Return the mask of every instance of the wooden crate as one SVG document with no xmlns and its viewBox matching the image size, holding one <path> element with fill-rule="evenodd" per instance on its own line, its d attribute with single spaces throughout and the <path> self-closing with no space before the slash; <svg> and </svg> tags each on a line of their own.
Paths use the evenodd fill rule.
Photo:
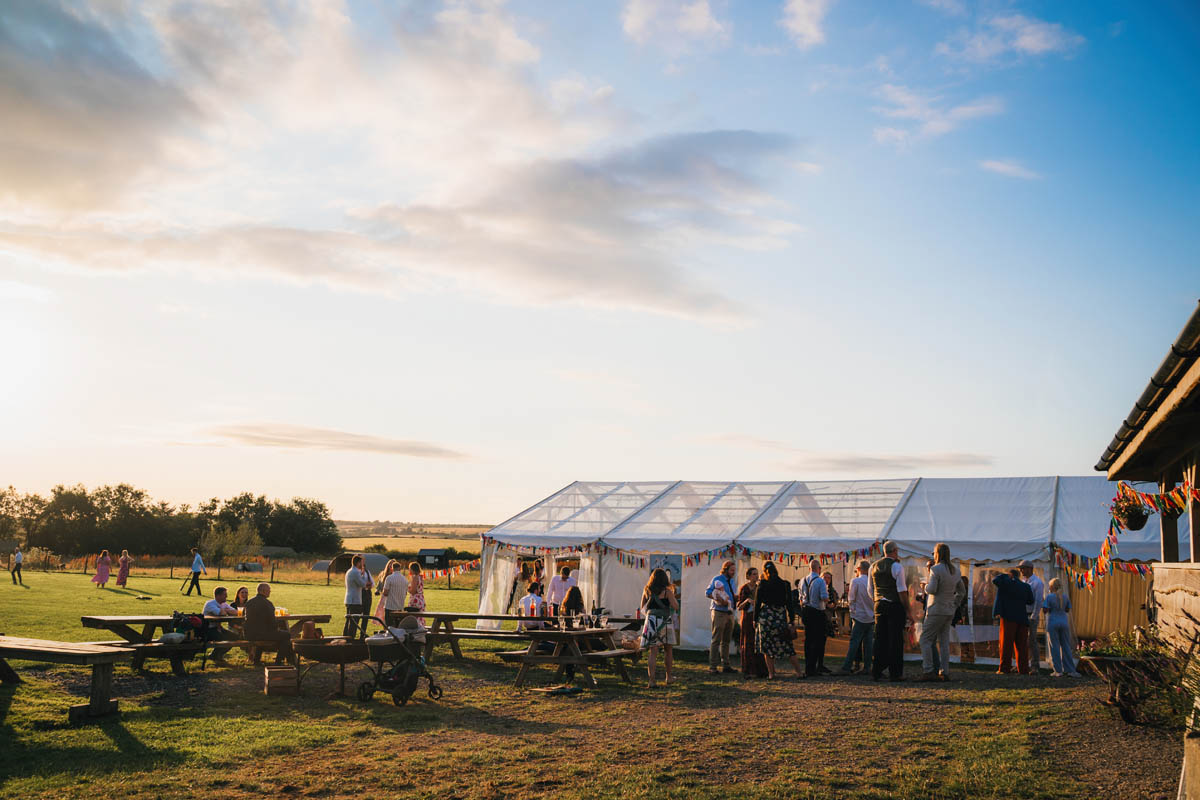
<svg viewBox="0 0 1200 800">
<path fill-rule="evenodd" d="M 298 676 L 297 669 L 293 666 L 264 666 L 264 693 L 268 695 L 298 695 Z"/>
</svg>

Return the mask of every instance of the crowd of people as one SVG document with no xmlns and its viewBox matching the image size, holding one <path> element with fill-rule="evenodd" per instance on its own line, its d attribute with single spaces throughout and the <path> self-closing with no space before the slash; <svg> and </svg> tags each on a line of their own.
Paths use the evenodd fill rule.
<svg viewBox="0 0 1200 800">
<path fill-rule="evenodd" d="M 415 561 L 409 563 L 406 571 L 399 561 L 391 558 L 378 576 L 372 576 L 362 555 L 354 555 L 349 569 L 344 574 L 346 619 L 343 631 L 343 636 L 366 636 L 369 618 L 374 615 L 390 626 L 398 625 L 401 618 L 408 613 L 425 611 L 424 587 L 421 566 Z M 373 594 L 380 596 L 372 613 Z"/>
</svg>

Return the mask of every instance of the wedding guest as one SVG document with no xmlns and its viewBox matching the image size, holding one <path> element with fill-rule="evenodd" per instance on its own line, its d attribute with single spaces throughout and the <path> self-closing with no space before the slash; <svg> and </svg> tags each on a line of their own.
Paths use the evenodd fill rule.
<svg viewBox="0 0 1200 800">
<path fill-rule="evenodd" d="M 409 563 L 408 590 L 409 597 L 406 610 L 411 611 L 426 611 L 426 603 L 423 586 L 423 579 L 421 567 L 418 562 L 414 561 Z M 423 618 L 417 618 L 420 624 L 424 624 Z"/>
<path fill-rule="evenodd" d="M 776 677 L 776 659 L 787 659 L 795 671 L 797 679 L 804 677 L 796 655 L 793 643 L 794 631 L 789 624 L 790 591 L 787 582 L 780 578 L 774 562 L 765 562 L 763 569 L 764 577 L 759 583 L 755 597 L 756 647 L 764 655 L 769 680 Z"/>
<path fill-rule="evenodd" d="M 22 569 L 23 561 L 23 555 L 19 546 L 15 546 L 13 553 L 11 570 L 12 583 L 17 584 L 24 585 Z"/>
<path fill-rule="evenodd" d="M 1071 606 L 1069 596 L 1064 590 L 1060 578 L 1054 578 L 1049 582 L 1048 590 L 1042 606 L 1047 618 L 1047 630 L 1054 677 L 1068 676 L 1077 678 L 1081 676 L 1077 669 L 1072 655 L 1073 647 L 1069 617 Z"/>
<path fill-rule="evenodd" d="M 111 561 L 107 548 L 100 553 L 96 563 L 96 571 L 91 581 L 97 584 L 99 588 L 105 588 L 110 576 Z"/>
<path fill-rule="evenodd" d="M 767 674 L 765 660 L 756 647 L 756 630 L 754 610 L 755 600 L 760 575 L 755 567 L 749 567 L 745 573 L 746 580 L 739 589 L 736 601 L 740 616 L 739 625 L 740 629 L 739 646 L 743 679 L 766 677 Z"/>
<path fill-rule="evenodd" d="M 193 589 L 201 596 L 202 592 L 200 585 L 200 576 L 202 571 L 206 575 L 207 571 L 198 549 L 193 547 L 190 552 L 192 556 L 191 573 L 191 580 L 186 595 L 191 596 Z"/>
<path fill-rule="evenodd" d="M 839 596 L 834 586 L 833 577 L 831 572 L 825 570 L 822 574 L 829 596 L 825 609 L 825 614 L 827 625 L 826 629 L 828 638 L 838 635 L 840 628 L 836 611 L 836 605 L 839 599 Z M 832 672 L 829 670 L 821 669 L 826 673 Z M 822 660 L 822 667 L 824 667 L 824 661 Z"/>
<path fill-rule="evenodd" d="M 557 613 L 561 616 L 568 617 L 585 614 L 585 606 L 581 590 L 576 585 L 572 585 L 567 591 Z M 565 677 L 568 682 L 573 681 L 576 673 L 575 664 L 566 664 L 564 671 Z M 589 637 L 587 647 L 591 649 L 605 649 L 597 646 L 597 641 Z"/>
<path fill-rule="evenodd" d="M 1022 560 L 1018 566 L 1024 581 L 1030 588 L 1033 596 L 1033 605 L 1029 610 L 1029 638 L 1027 650 L 1029 673 L 1036 676 L 1040 670 L 1039 633 L 1039 624 L 1045 592 L 1045 586 L 1041 578 L 1034 573 L 1034 567 L 1032 562 L 1028 560 Z"/>
<path fill-rule="evenodd" d="M 903 568 L 898 559 L 898 546 L 893 540 L 884 543 L 884 556 L 873 564 L 869 576 L 872 593 L 875 603 L 875 622 L 872 677 L 878 682 L 886 669 L 892 682 L 903 681 L 903 658 L 904 632 L 907 625 L 912 624 L 912 615 L 909 605 L 908 589 Z"/>
<path fill-rule="evenodd" d="M 735 592 L 734 583 L 736 572 L 736 565 L 734 561 L 728 560 L 723 563 L 720 573 L 713 577 L 704 594 L 710 599 L 710 624 L 711 634 L 709 658 L 710 672 L 715 674 L 720 667 L 726 673 L 734 672 L 729 657 L 729 649 L 733 631 L 733 616 Z"/>
<path fill-rule="evenodd" d="M 679 606 L 670 577 L 663 568 L 655 568 L 642 592 L 640 607 L 645 619 L 641 634 L 641 645 L 647 652 L 648 686 L 652 688 L 656 686 L 657 654 L 660 647 L 664 650 L 665 685 L 672 683 L 673 661 L 673 648 L 678 642 L 674 619 L 679 610 Z"/>
<path fill-rule="evenodd" d="M 237 589 L 232 603 L 231 604 L 235 610 L 245 609 L 244 608 L 249 599 L 248 588 L 244 586 Z"/>
<path fill-rule="evenodd" d="M 245 610 L 244 634 L 248 641 L 271 641 L 277 644 L 276 664 L 291 663 L 296 661 L 289 632 L 280 628 L 275 615 L 275 606 L 269 599 L 272 587 L 266 583 L 259 583 L 256 596 L 248 601 Z"/>
<path fill-rule="evenodd" d="M 363 609 L 363 614 L 370 616 L 373 604 L 372 599 L 375 582 L 373 577 L 368 567 L 364 556 L 362 558 L 361 567 L 365 580 L 365 584 L 361 591 L 361 602 Z M 364 618 L 362 621 L 362 630 L 364 637 L 369 624 L 369 620 Z"/>
<path fill-rule="evenodd" d="M 821 562 L 815 558 L 810 560 L 810 574 L 803 579 L 800 591 L 802 620 L 805 632 L 805 677 L 813 677 L 822 674 L 827 630 L 825 607 L 829 596 L 827 586 L 820 572 Z"/>
<path fill-rule="evenodd" d="M 409 581 L 399 561 L 390 560 L 385 571 L 385 576 L 380 584 L 381 602 L 381 609 L 375 614 L 385 620 L 385 624 L 389 627 L 398 627 L 405 614 L 406 597 L 409 590 Z"/>
<path fill-rule="evenodd" d="M 238 616 L 237 610 L 227 602 L 227 591 L 225 587 L 217 587 L 214 591 L 214 596 L 203 607 L 203 616 L 208 617 Z M 207 635 L 210 640 L 236 640 L 238 637 L 226 629 L 222 623 L 210 621 L 208 623 Z M 219 664 L 223 663 L 230 647 L 215 647 L 211 656 L 213 661 Z"/>
<path fill-rule="evenodd" d="M 996 588 L 996 596 L 993 609 L 993 616 L 999 623 L 1000 664 L 997 674 L 1007 674 L 1013 672 L 1012 661 L 1015 652 L 1018 673 L 1028 675 L 1029 669 L 1027 649 L 1029 640 L 1027 608 L 1034 602 L 1031 588 L 1020 579 L 1020 570 L 1015 568 L 1006 573 L 998 574 L 992 581 Z"/>
<path fill-rule="evenodd" d="M 569 589 L 577 585 L 577 581 L 571 574 L 571 568 L 565 564 L 560 570 L 560 574 L 552 576 L 549 582 L 546 596 L 546 600 L 550 607 L 548 612 L 553 615 L 562 613 L 559 609 Z"/>
<path fill-rule="evenodd" d="M 359 629 L 364 637 L 367 626 L 367 618 L 355 619 L 352 615 L 364 615 L 368 613 L 368 608 L 363 602 L 364 590 L 369 591 L 365 573 L 363 556 L 355 555 L 352 559 L 352 564 L 345 574 L 344 579 L 346 592 L 345 597 L 346 619 L 342 636 L 354 637 Z"/>
<path fill-rule="evenodd" d="M 950 633 L 955 612 L 965 594 L 958 570 L 952 565 L 948 544 L 938 543 L 935 548 L 934 560 L 925 589 L 927 603 L 920 641 L 923 665 L 922 681 L 949 681 L 950 659 Z"/>
<path fill-rule="evenodd" d="M 518 615 L 531 620 L 527 622 L 523 621 L 518 622 L 518 630 L 541 630 L 544 626 L 544 622 L 540 619 L 545 616 L 545 609 L 540 585 L 535 581 L 528 583 L 526 596 L 522 597 L 519 603 Z"/>
<path fill-rule="evenodd" d="M 130 569 L 131 561 L 128 551 L 124 548 L 118 561 L 119 567 L 115 582 L 115 586 L 126 587 Z"/>
<path fill-rule="evenodd" d="M 852 667 L 862 649 L 861 670 L 870 673 L 872 666 L 872 660 L 875 617 L 868 574 L 870 570 L 870 563 L 863 559 L 857 566 L 856 577 L 852 579 L 848 592 L 849 611 L 852 623 L 850 642 L 846 658 L 838 674 L 852 674 L 858 671 Z"/>
</svg>

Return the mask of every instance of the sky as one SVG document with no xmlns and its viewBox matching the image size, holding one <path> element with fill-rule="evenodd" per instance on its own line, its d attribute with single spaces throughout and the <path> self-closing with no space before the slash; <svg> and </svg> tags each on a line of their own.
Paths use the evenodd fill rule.
<svg viewBox="0 0 1200 800">
<path fill-rule="evenodd" d="M 496 524 L 574 480 L 765 480 L 1088 474 L 1200 298 L 1200 5 L 1184 0 L 1156 3 L 909 0 L 624 0 L 608 2 L 163 2 L 14 0 L 0 6 L 0 483 L 44 493 L 57 484 L 131 483 L 175 504 L 242 492 L 322 498 L 336 518 Z"/>
</svg>

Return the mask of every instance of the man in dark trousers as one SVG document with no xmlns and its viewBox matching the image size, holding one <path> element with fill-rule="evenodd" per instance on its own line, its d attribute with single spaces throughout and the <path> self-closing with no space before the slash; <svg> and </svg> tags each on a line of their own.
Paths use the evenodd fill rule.
<svg viewBox="0 0 1200 800">
<path fill-rule="evenodd" d="M 825 608 L 829 596 L 826 583 L 820 572 L 820 561 L 814 558 L 810 562 L 810 574 L 803 579 L 800 590 L 801 613 L 805 634 L 805 647 L 806 677 L 813 677 L 830 671 L 822 668 L 826 643 L 827 623 Z"/>
<path fill-rule="evenodd" d="M 1012 659 L 1015 653 L 1017 664 L 1017 671 L 1021 674 L 1029 674 L 1030 668 L 1028 656 L 1030 611 L 1034 603 L 1034 595 L 1029 585 L 1021 580 L 1020 570 L 1015 568 L 994 577 L 993 583 L 996 587 L 996 596 L 992 616 L 998 621 L 1000 628 L 999 634 L 1000 662 L 998 674 L 1005 674 L 1012 671 Z"/>
<path fill-rule="evenodd" d="M 889 541 L 884 544 L 884 557 L 875 562 L 870 571 L 870 582 L 875 604 L 875 631 L 874 660 L 872 671 L 874 681 L 881 680 L 884 668 L 888 669 L 890 681 L 894 682 L 903 681 L 903 644 L 905 627 L 912 621 L 907 588 L 903 568 L 898 559 L 898 548 L 895 542 Z"/>
<path fill-rule="evenodd" d="M 200 585 L 200 576 L 201 572 L 207 574 L 206 568 L 197 548 L 191 548 L 192 559 L 191 572 L 191 580 L 186 593 L 189 597 L 192 593 L 192 589 L 196 589 L 197 594 L 202 595 L 202 591 Z"/>
<path fill-rule="evenodd" d="M 243 630 L 247 641 L 270 641 L 278 644 L 276 664 L 295 662 L 290 633 L 280 627 L 275 615 L 275 607 L 269 599 L 272 587 L 267 583 L 260 583 L 257 588 L 257 595 L 246 602 L 245 610 L 245 621 Z"/>
</svg>

